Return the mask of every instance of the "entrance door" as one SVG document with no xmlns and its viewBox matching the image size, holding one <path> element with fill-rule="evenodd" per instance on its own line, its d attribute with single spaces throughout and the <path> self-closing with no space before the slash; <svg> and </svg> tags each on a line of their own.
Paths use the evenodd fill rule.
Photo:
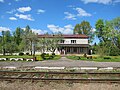
<svg viewBox="0 0 120 90">
<path fill-rule="evenodd" d="M 77 54 L 77 48 L 75 46 L 73 49 L 73 53 Z"/>
</svg>

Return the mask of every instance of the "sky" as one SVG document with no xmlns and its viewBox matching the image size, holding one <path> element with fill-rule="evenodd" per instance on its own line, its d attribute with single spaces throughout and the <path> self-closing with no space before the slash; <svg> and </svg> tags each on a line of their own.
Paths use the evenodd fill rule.
<svg viewBox="0 0 120 90">
<path fill-rule="evenodd" d="M 71 34 L 73 33 L 73 29 L 75 25 L 80 23 L 84 20 L 89 21 L 94 31 L 95 25 L 95 24 L 98 19 L 111 20 L 115 18 L 120 16 L 120 0 L 0 0 L 0 34 L 4 29 L 4 31 L 9 30 L 12 32 L 14 32 L 17 27 L 25 28 L 28 24 L 29 25 L 31 29 L 35 32 L 39 34 L 43 34 L 47 32 L 49 33 L 54 32 L 52 33 L 61 32 L 64 34 Z M 97 37 L 94 41 L 95 42 L 99 41 L 98 40 Z"/>
</svg>

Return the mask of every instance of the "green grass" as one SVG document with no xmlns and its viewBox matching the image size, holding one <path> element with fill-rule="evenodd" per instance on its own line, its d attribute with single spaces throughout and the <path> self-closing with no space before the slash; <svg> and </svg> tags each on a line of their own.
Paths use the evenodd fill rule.
<svg viewBox="0 0 120 90">
<path fill-rule="evenodd" d="M 55 55 L 55 57 L 51 60 L 57 60 L 61 58 L 61 56 L 59 55 Z"/>
<path fill-rule="evenodd" d="M 7 55 L 5 56 L 1 55 L 0 58 L 26 58 L 24 59 L 29 58 L 33 58 L 33 56 L 25 55 L 21 56 L 11 55 Z M 39 55 L 34 56 L 36 57 L 36 60 L 41 61 L 44 59 Z M 57 60 L 61 58 L 61 56 L 59 55 L 54 55 L 56 56 L 52 59 L 49 60 Z"/>
<path fill-rule="evenodd" d="M 104 57 L 94 56 L 92 56 L 92 59 L 88 59 L 82 56 L 67 56 L 68 59 L 77 60 L 81 60 L 90 61 L 103 62 L 120 62 L 120 56 L 104 56 L 111 59 L 104 59 Z"/>
<path fill-rule="evenodd" d="M 22 56 L 11 55 L 7 55 L 5 56 L 1 55 L 0 58 L 33 58 L 33 56 L 24 55 Z"/>
</svg>

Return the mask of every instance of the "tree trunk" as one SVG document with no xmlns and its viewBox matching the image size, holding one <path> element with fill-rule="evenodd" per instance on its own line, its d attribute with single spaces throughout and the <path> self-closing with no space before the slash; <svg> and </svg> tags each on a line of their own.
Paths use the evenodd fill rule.
<svg viewBox="0 0 120 90">
<path fill-rule="evenodd" d="M 3 54 L 5 57 L 5 49 L 3 47 Z"/>
<path fill-rule="evenodd" d="M 31 56 L 32 54 L 32 39 L 31 41 Z"/>
</svg>

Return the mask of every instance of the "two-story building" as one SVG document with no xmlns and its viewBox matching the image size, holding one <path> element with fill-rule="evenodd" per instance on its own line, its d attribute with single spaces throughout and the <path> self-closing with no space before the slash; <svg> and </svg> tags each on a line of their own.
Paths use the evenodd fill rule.
<svg viewBox="0 0 120 90">
<path fill-rule="evenodd" d="M 60 36 L 62 37 L 62 40 L 58 43 L 59 45 L 58 52 L 59 50 L 60 54 L 81 54 L 88 53 L 88 49 L 89 45 L 88 40 L 88 36 L 87 36 L 83 34 L 76 34 L 72 35 L 64 35 Z M 51 35 L 46 35 L 48 36 L 44 35 L 38 35 L 38 38 L 53 38 L 53 36 Z"/>
</svg>

